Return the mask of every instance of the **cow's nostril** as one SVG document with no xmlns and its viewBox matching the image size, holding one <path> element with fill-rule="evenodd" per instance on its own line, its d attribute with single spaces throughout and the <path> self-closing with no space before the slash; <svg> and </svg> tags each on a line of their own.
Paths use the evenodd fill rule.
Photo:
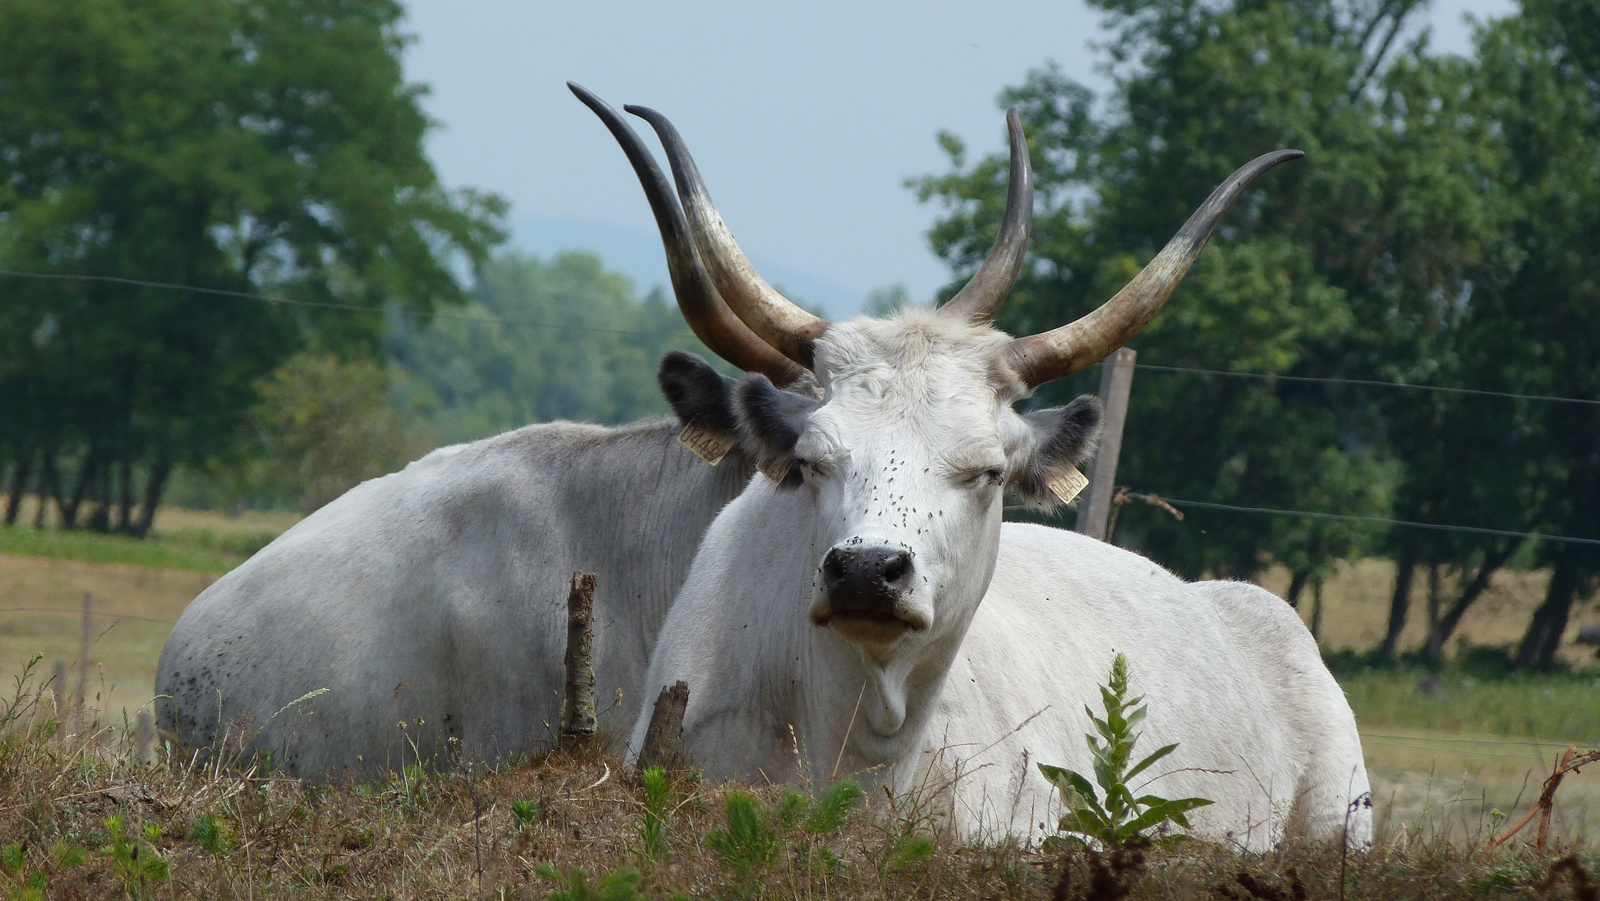
<svg viewBox="0 0 1600 901">
<path fill-rule="evenodd" d="M 845 555 L 837 549 L 832 549 L 825 557 L 823 564 L 823 572 L 824 584 L 828 586 L 836 586 L 846 578 L 845 567 Z"/>
<path fill-rule="evenodd" d="M 910 559 L 908 554 L 901 552 L 889 557 L 884 563 L 881 570 L 881 578 L 888 583 L 893 583 L 901 579 L 909 571 Z"/>
</svg>

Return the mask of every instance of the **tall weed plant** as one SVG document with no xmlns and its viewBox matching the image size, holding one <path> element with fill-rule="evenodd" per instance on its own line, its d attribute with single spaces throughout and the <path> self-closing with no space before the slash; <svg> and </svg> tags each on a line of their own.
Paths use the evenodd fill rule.
<svg viewBox="0 0 1600 901">
<path fill-rule="evenodd" d="M 1128 687 L 1129 668 L 1125 655 L 1116 653 L 1107 683 L 1100 690 L 1106 716 L 1097 718 L 1089 707 L 1084 708 L 1099 735 L 1085 734 L 1093 760 L 1094 783 L 1073 769 L 1039 763 L 1040 772 L 1058 789 L 1066 810 L 1059 823 L 1060 832 L 1097 843 L 1114 851 L 1134 841 L 1152 839 L 1169 824 L 1188 829 L 1187 812 L 1214 802 L 1199 798 L 1167 799 L 1154 795 L 1135 796 L 1129 782 L 1178 748 L 1176 742 L 1162 747 L 1135 763 L 1131 757 L 1140 734 L 1134 729 L 1147 715 L 1142 696 L 1130 697 Z"/>
</svg>

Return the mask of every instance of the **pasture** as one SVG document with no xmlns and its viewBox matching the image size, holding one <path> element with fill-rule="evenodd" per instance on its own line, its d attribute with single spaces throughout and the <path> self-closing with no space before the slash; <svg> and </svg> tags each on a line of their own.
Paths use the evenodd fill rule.
<svg viewBox="0 0 1600 901">
<path fill-rule="evenodd" d="M 26 835 L 48 821 L 86 847 L 105 840 L 105 818 L 118 812 L 161 831 L 155 845 L 203 895 L 272 884 L 300 894 L 317 886 L 339 896 L 469 894 L 492 897 L 496 886 L 520 886 L 521 897 L 541 897 L 559 886 L 532 869 L 543 860 L 603 873 L 639 866 L 640 788 L 617 775 L 617 761 L 560 755 L 499 774 L 429 776 L 413 769 L 388 784 L 324 791 L 273 779 L 176 769 L 141 770 L 121 753 L 117 729 L 149 701 L 156 661 L 171 624 L 199 591 L 295 520 L 294 515 L 226 515 L 173 509 L 158 518 L 152 542 L 20 527 L 0 530 L 0 673 L 8 687 L 33 655 L 43 655 L 31 686 L 38 687 L 58 659 L 68 665 L 67 696 L 77 689 L 84 595 L 94 596 L 86 701 L 107 729 L 88 748 L 57 735 L 28 750 L 7 739 L 2 753 L 61 770 L 48 787 L 11 766 L 0 790 L 0 835 Z M 1495 886 L 1514 896 L 1529 889 L 1550 864 L 1513 851 L 1494 866 L 1468 863 L 1468 851 L 1531 805 L 1554 757 L 1569 743 L 1590 748 L 1600 737 L 1600 672 L 1582 667 L 1593 657 L 1568 643 L 1562 655 L 1575 668 L 1560 674 L 1494 675 L 1457 663 L 1436 674 L 1418 668 L 1364 669 L 1335 655 L 1335 669 L 1361 724 L 1381 844 L 1406 854 L 1360 865 L 1373 885 L 1428 887 L 1444 895 Z M 972 894 L 976 879 L 1003 881 L 1019 896 L 1048 896 L 1055 863 L 1032 851 L 959 847 L 898 800 L 869 799 L 874 811 L 830 837 L 790 829 L 783 852 L 762 865 L 771 884 L 761 888 L 706 843 L 724 821 L 726 792 L 679 776 L 668 855 L 646 873 L 646 893 L 779 894 Z M 1342 567 L 1324 589 L 1321 640 L 1328 651 L 1365 650 L 1381 636 L 1391 570 L 1385 561 L 1369 560 Z M 1502 644 L 1514 638 L 1543 589 L 1541 573 L 1510 572 L 1498 581 L 1460 629 L 1468 644 Z M 1587 773 L 1568 778 L 1558 794 L 1553 832 L 1560 844 L 1591 849 L 1600 830 L 1600 782 Z M 1238 861 L 1203 856 L 1160 864 L 1152 898 L 1235 878 Z M 240 848 L 265 856 L 240 867 L 195 844 L 195 824 L 208 817 L 225 825 Z M 1289 865 L 1309 874 L 1320 851 L 1290 849 L 1249 865 L 1271 884 L 1285 885 Z M 128 805 L 106 790 L 134 778 L 155 797 Z M 511 811 L 516 800 L 531 801 L 541 812 L 529 822 Z M 1286 580 L 1274 572 L 1264 582 L 1280 592 Z M 762 803 L 782 805 L 781 790 L 773 788 Z M 1420 624 L 1413 623 L 1406 641 L 1420 642 Z"/>
</svg>

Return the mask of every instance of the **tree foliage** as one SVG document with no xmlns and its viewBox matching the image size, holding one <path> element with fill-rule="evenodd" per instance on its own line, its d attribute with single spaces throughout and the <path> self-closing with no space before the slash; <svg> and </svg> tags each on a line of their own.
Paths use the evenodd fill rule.
<svg viewBox="0 0 1600 901">
<path fill-rule="evenodd" d="M 405 405 L 419 411 L 441 442 L 472 440 L 534 422 L 562 419 L 614 424 L 669 412 L 655 381 L 657 361 L 667 349 L 685 348 L 715 359 L 693 336 L 673 301 L 657 290 L 640 301 L 626 276 L 604 270 L 598 258 L 588 253 L 565 253 L 547 261 L 509 251 L 498 256 L 479 271 L 471 302 L 460 316 L 440 317 L 423 329 L 403 317 L 394 321 L 387 351 L 400 373 L 399 388 Z"/>
<path fill-rule="evenodd" d="M 1112 34 L 1102 48 L 1113 88 L 1104 101 L 1048 65 L 1001 95 L 1001 105 L 1018 104 L 1030 137 L 1038 194 L 1033 257 L 999 324 L 1017 333 L 1043 330 L 1091 311 L 1149 259 L 1213 187 L 1242 162 L 1280 146 L 1305 149 L 1307 159 L 1272 171 L 1241 201 L 1162 314 L 1134 342 L 1142 364 L 1251 373 L 1280 378 L 1237 378 L 1143 369 L 1135 382 L 1118 481 L 1174 498 L 1570 535 L 1593 532 L 1574 512 L 1600 501 L 1583 480 L 1593 471 L 1594 408 L 1294 379 L 1327 378 L 1461 386 L 1516 393 L 1600 397 L 1594 308 L 1595 157 L 1597 15 L 1578 0 L 1528 0 L 1523 13 L 1483 29 L 1475 58 L 1428 54 L 1415 0 L 1094 0 Z M 1403 622 L 1412 572 L 1420 566 L 1456 592 L 1435 604 L 1434 647 L 1523 542 L 1506 536 L 1377 528 L 1338 521 L 1197 512 L 1179 523 L 1152 507 L 1132 507 L 1119 518 L 1119 538 L 1187 574 L 1251 575 L 1276 562 L 1290 568 L 1297 588 L 1322 580 L 1334 560 L 1360 552 L 1391 552 L 1402 563 L 1393 622 Z M 998 153 L 970 162 L 960 141 L 945 135 L 953 171 L 912 181 L 920 196 L 945 206 L 930 243 L 959 273 L 974 269 L 997 230 L 1004 202 L 1005 158 Z M 1591 586 L 1595 577 L 1582 546 L 1540 544 L 1562 585 Z M 1093 390 L 1082 375 L 1045 393 Z M 1543 632 L 1558 637 L 1566 616 L 1550 611 Z M 1549 661 L 1525 650 L 1523 662 Z"/>
<path fill-rule="evenodd" d="M 497 238 L 502 202 L 488 195 L 442 190 L 421 148 L 428 123 L 417 102 L 423 88 L 404 83 L 399 56 L 401 6 L 389 0 L 122 0 L 0 0 L 0 31 L 7 39 L 0 61 L 0 265 L 43 274 L 110 276 L 233 291 L 267 291 L 302 303 L 276 304 L 103 281 L 0 278 L 0 393 L 13 399 L 0 426 L 0 453 L 15 462 L 14 477 L 34 468 L 70 525 L 85 498 L 95 504 L 97 524 L 144 532 L 173 465 L 202 463 L 231 452 L 257 381 L 303 347 L 354 356 L 377 351 L 383 317 L 352 315 L 317 304 L 396 305 L 421 313 L 462 298 L 450 261 L 458 253 L 479 259 Z M 141 513 L 132 514 L 136 484 L 145 489 Z"/>
<path fill-rule="evenodd" d="M 260 397 L 246 421 L 262 451 L 251 488 L 257 492 L 288 491 L 297 495 L 300 511 L 309 514 L 360 482 L 398 468 L 423 450 L 414 440 L 401 411 L 391 404 L 388 373 L 381 364 L 367 360 L 345 362 L 330 354 L 305 352 L 287 360 L 257 386 Z"/>
</svg>

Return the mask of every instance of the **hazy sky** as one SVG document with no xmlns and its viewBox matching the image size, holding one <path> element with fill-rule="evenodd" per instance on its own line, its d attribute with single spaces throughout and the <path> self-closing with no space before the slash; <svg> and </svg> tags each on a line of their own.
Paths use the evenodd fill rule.
<svg viewBox="0 0 1600 901">
<path fill-rule="evenodd" d="M 950 277 L 923 237 L 939 209 L 917 203 L 904 178 L 949 168 L 934 139 L 940 129 L 955 132 L 978 154 L 1001 149 L 1005 132 L 995 96 L 1050 59 L 1091 87 L 1103 87 L 1090 44 L 1100 35 L 1099 18 L 1079 0 L 870 4 L 829 0 L 783 5 L 724 0 L 533 3 L 515 0 L 407 0 L 407 29 L 418 38 L 406 55 L 407 77 L 433 86 L 424 108 L 439 124 L 427 147 L 446 185 L 492 189 L 512 201 L 513 244 L 545 255 L 563 248 L 587 248 L 646 287 L 667 277 L 649 208 L 619 148 L 600 122 L 566 90 L 566 80 L 578 81 L 619 109 L 625 102 L 653 106 L 673 119 L 688 143 L 730 228 L 766 278 L 838 315 L 853 311 L 869 290 L 901 282 L 920 301 Z M 1489 18 L 1512 12 L 1514 0 L 1433 0 L 1434 49 L 1462 52 L 1470 45 L 1463 13 Z"/>
</svg>

